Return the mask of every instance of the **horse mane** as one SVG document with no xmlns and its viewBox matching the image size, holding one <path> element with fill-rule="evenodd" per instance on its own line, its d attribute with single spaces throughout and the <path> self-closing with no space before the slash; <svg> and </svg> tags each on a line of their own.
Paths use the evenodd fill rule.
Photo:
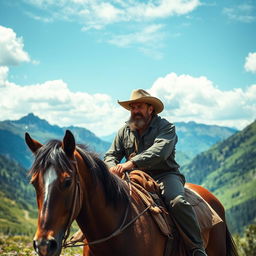
<svg viewBox="0 0 256 256">
<path fill-rule="evenodd" d="M 100 183 L 103 188 L 106 200 L 106 203 L 117 207 L 117 203 L 121 201 L 122 202 L 129 203 L 129 195 L 127 187 L 123 181 L 118 177 L 114 174 L 110 173 L 106 165 L 99 157 L 96 153 L 88 151 L 88 147 L 81 144 L 77 144 L 76 149 L 81 156 L 82 156 L 83 160 L 91 173 L 93 180 L 96 184 Z M 58 140 L 50 140 L 50 141 L 37 150 L 35 157 L 35 160 L 29 172 L 29 175 L 33 176 L 38 174 L 39 171 L 43 171 L 47 170 L 51 166 L 53 166 L 57 172 L 61 172 L 64 170 L 72 173 L 73 169 L 71 161 L 69 160 L 61 146 L 62 142 Z"/>
</svg>

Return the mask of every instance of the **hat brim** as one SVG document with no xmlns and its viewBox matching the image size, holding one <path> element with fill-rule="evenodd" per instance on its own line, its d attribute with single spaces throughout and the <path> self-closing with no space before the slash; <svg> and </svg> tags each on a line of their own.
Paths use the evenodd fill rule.
<svg viewBox="0 0 256 256">
<path fill-rule="evenodd" d="M 139 99 L 124 101 L 118 101 L 119 104 L 123 107 L 128 110 L 131 110 L 131 104 L 134 103 L 146 103 L 152 105 L 154 107 L 156 114 L 157 114 L 163 111 L 164 107 L 162 101 L 155 97 L 150 96 L 146 96 L 144 97 L 140 97 Z"/>
</svg>

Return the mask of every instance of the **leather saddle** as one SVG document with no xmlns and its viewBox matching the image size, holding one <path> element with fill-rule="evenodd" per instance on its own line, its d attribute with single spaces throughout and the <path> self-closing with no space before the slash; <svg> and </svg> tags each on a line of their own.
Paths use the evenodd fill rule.
<svg viewBox="0 0 256 256">
<path fill-rule="evenodd" d="M 146 207 L 149 206 L 150 212 L 152 217 L 156 223 L 163 235 L 172 238 L 174 229 L 177 225 L 173 220 L 169 214 L 163 201 L 161 198 L 161 191 L 160 186 L 151 176 L 144 172 L 140 170 L 134 170 L 129 173 L 129 177 L 132 188 L 132 192 L 136 193 L 141 199 L 144 203 Z M 190 189 L 185 187 L 185 199 L 191 204 L 194 209 L 198 219 L 200 225 L 201 233 L 205 247 L 207 245 L 209 237 L 209 232 L 213 226 L 223 221 L 219 216 L 205 200 L 198 194 L 194 191 Z M 177 227 L 179 231 L 179 227 Z"/>
</svg>

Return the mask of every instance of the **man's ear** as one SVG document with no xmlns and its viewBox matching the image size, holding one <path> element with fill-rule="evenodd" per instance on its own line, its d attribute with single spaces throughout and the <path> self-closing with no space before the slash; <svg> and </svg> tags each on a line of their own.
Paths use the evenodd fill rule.
<svg viewBox="0 0 256 256">
<path fill-rule="evenodd" d="M 152 114 L 154 110 L 154 108 L 151 104 L 148 109 L 149 113 Z"/>
</svg>

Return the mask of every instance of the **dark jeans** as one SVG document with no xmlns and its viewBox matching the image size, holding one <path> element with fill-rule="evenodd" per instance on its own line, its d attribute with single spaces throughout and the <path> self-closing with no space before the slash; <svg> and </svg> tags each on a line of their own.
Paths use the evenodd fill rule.
<svg viewBox="0 0 256 256">
<path fill-rule="evenodd" d="M 185 200 L 184 195 L 185 191 L 184 190 L 185 179 L 183 175 L 179 173 L 169 172 L 164 172 L 160 174 L 155 174 L 151 175 L 161 186 L 162 193 L 162 197 L 167 207 L 169 212 L 174 218 L 191 243 L 188 244 L 188 247 L 192 250 L 197 249 L 195 248 L 203 249 L 203 243 L 202 239 L 199 224 L 196 215 L 192 206 Z"/>
<path fill-rule="evenodd" d="M 163 173 L 151 176 L 160 184 L 161 184 L 162 195 L 165 202 L 168 207 L 169 205 L 171 200 L 172 200 L 178 196 L 180 196 L 178 195 L 184 196 L 184 189 L 185 179 L 183 175 L 179 173 L 165 172 L 163 172 Z"/>
</svg>

